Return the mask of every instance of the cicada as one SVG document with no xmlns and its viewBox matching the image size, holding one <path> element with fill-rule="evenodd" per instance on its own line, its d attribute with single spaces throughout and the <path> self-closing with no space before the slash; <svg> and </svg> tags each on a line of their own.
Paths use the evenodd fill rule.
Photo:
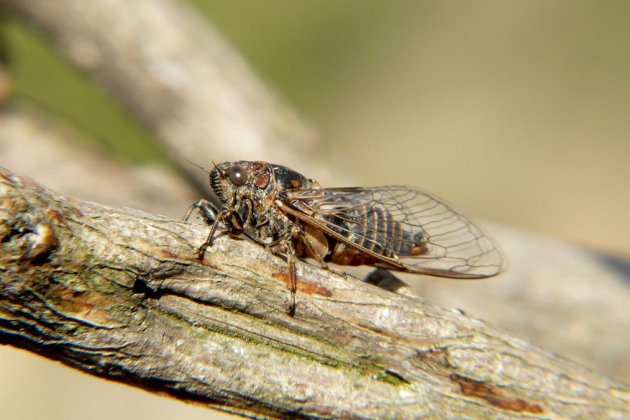
<svg viewBox="0 0 630 420">
<path fill-rule="evenodd" d="M 197 254 L 202 259 L 207 248 L 211 246 L 217 232 L 238 235 L 243 234 L 273 253 L 286 257 L 291 294 L 290 312 L 294 312 L 297 281 L 295 269 L 296 258 L 313 258 L 326 269 L 329 263 L 341 265 L 368 265 L 396 271 L 460 279 L 479 279 L 494 276 L 501 271 L 503 264 L 501 255 L 494 243 L 481 229 L 460 213 L 431 194 L 414 187 L 398 185 L 375 187 L 322 188 L 316 181 L 286 167 L 261 161 L 222 162 L 208 172 L 210 185 L 220 204 L 216 205 L 205 199 L 197 200 L 189 209 L 184 219 L 196 208 L 211 227 L 207 239 L 199 248 Z"/>
</svg>

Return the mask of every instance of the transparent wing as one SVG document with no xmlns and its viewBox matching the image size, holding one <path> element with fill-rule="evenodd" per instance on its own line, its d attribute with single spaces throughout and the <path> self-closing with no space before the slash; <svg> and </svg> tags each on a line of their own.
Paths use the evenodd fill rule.
<svg viewBox="0 0 630 420">
<path fill-rule="evenodd" d="M 493 241 L 477 226 L 456 210 L 430 194 L 413 187 L 405 186 L 386 186 L 369 188 L 339 188 L 287 191 L 285 204 L 290 208 L 288 212 L 303 221 L 317 227 L 358 252 L 367 255 L 377 265 L 396 270 L 455 278 L 483 278 L 499 274 L 503 265 L 503 260 Z"/>
</svg>

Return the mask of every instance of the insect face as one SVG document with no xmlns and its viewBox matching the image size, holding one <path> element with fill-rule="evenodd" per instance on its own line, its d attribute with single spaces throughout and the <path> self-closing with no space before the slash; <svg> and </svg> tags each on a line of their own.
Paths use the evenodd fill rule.
<svg viewBox="0 0 630 420">
<path fill-rule="evenodd" d="M 235 196 L 238 188 L 247 185 L 250 177 L 249 168 L 236 164 L 229 166 L 225 164 L 220 164 L 210 171 L 209 177 L 211 187 L 222 203 L 226 203 L 230 197 Z"/>
</svg>

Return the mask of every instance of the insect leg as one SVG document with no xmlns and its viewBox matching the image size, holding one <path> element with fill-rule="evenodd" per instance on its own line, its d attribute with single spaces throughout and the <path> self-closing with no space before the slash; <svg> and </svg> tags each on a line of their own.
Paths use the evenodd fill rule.
<svg viewBox="0 0 630 420">
<path fill-rule="evenodd" d="M 347 273 L 330 266 L 325 260 L 325 258 L 328 252 L 328 243 L 322 233 L 307 226 L 297 225 L 292 230 L 292 235 L 295 240 L 304 247 L 306 251 L 304 254 L 307 257 L 315 259 L 322 269 L 341 276 L 347 279 Z"/>
<path fill-rule="evenodd" d="M 295 260 L 296 259 L 295 250 L 292 240 L 292 236 L 288 236 L 283 239 L 279 244 L 286 256 L 287 260 L 289 280 L 289 287 L 291 295 L 289 307 L 288 314 L 292 316 L 295 314 L 296 304 L 296 298 L 297 282 Z"/>
<path fill-rule="evenodd" d="M 197 255 L 200 260 L 204 257 L 206 249 L 211 246 L 213 242 L 214 236 L 218 227 L 219 223 L 228 216 L 229 212 L 228 208 L 223 208 L 216 216 L 213 222 L 208 236 L 206 240 L 199 248 L 197 252 Z"/>
<path fill-rule="evenodd" d="M 192 204 L 188 209 L 183 219 L 185 222 L 189 219 L 193 211 L 197 209 L 204 220 L 207 224 L 212 225 L 217 218 L 219 212 L 216 206 L 211 202 L 207 200 L 203 199 L 199 199 Z"/>
<path fill-rule="evenodd" d="M 251 195 L 244 192 L 238 195 L 238 199 L 232 205 L 239 209 L 238 212 L 240 217 L 242 221 L 245 226 L 252 226 L 253 204 Z"/>
<path fill-rule="evenodd" d="M 205 242 L 200 247 L 197 252 L 198 259 L 203 259 L 206 249 L 211 246 L 219 223 L 228 216 L 229 212 L 228 208 L 224 208 L 219 211 L 213 203 L 204 199 L 199 199 L 192 204 L 188 209 L 183 219 L 185 222 L 189 219 L 193 211 L 197 209 L 202 218 L 207 224 L 211 225 L 211 230 Z"/>
<path fill-rule="evenodd" d="M 329 269 L 328 264 L 324 260 L 324 256 L 328 249 L 316 249 L 311 237 L 310 237 L 302 227 L 298 225 L 292 229 L 291 233 L 293 238 L 299 241 L 306 249 L 306 255 L 315 259 L 325 271 Z"/>
<path fill-rule="evenodd" d="M 370 272 L 363 281 L 389 291 L 400 294 L 410 296 L 417 296 L 409 285 L 397 277 L 388 270 L 379 267 Z"/>
</svg>

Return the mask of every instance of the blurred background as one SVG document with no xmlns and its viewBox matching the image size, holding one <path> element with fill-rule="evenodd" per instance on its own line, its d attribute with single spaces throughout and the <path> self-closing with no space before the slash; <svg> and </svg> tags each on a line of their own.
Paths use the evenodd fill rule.
<svg viewBox="0 0 630 420">
<path fill-rule="evenodd" d="M 332 145 L 354 177 L 365 185 L 407 183 L 430 190 L 475 217 L 554 236 L 621 255 L 630 256 L 630 42 L 630 5 L 625 2 L 495 2 L 323 1 L 211 2 L 190 0 L 193 5 L 213 22 L 263 79 L 318 128 L 324 146 Z M 68 120 L 96 142 L 138 161 L 163 159 L 147 132 L 102 91 L 62 59 L 47 41 L 15 20 L 3 23 L 3 38 L 7 51 L 16 100 L 35 104 Z"/>
<path fill-rule="evenodd" d="M 265 81 L 317 129 L 324 147 L 334 152 L 352 177 L 363 185 L 410 184 L 432 191 L 470 216 L 536 233 L 552 236 L 627 259 L 630 252 L 630 2 L 530 2 L 298 1 L 285 0 L 212 2 L 189 0 L 191 4 L 214 24 Z M 39 108 L 68 121 L 89 143 L 134 162 L 166 162 L 165 153 L 153 145 L 149 133 L 102 90 L 66 62 L 40 33 L 11 18 L 2 21 L 1 35 L 13 91 L 11 102 Z M 112 384 L 104 385 L 123 393 L 133 392 L 153 399 L 142 392 Z M 9 388 L 0 384 L 2 406 Z M 0 347 L 0 358 L 6 358 L 9 350 Z M 39 363 L 27 355 L 24 364 Z"/>
</svg>

